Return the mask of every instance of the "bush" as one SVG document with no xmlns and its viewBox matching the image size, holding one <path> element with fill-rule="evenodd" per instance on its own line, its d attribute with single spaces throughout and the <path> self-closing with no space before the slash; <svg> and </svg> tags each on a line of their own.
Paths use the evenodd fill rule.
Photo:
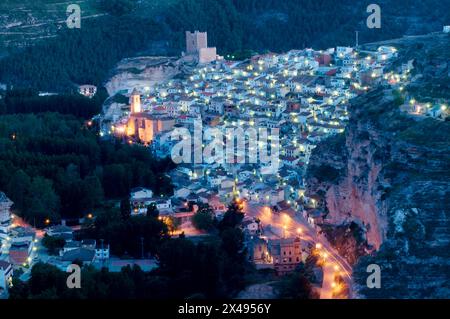
<svg viewBox="0 0 450 319">
<path fill-rule="evenodd" d="M 207 207 L 203 207 L 198 210 L 192 218 L 192 225 L 199 230 L 205 231 L 209 231 L 213 229 L 215 225 L 215 220 L 214 213 L 211 208 L 208 206 Z"/>
<path fill-rule="evenodd" d="M 58 251 L 63 248 L 66 242 L 63 238 L 55 236 L 48 236 L 46 233 L 43 239 L 42 238 L 42 243 L 45 248 L 47 248 L 49 255 L 56 255 L 60 252 Z"/>
</svg>

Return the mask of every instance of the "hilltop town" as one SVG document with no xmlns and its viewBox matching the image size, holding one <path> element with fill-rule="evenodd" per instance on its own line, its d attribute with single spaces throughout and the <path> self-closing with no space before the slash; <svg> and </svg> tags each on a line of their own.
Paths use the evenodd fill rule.
<svg viewBox="0 0 450 319">
<path fill-rule="evenodd" d="M 412 81 L 413 60 L 398 62 L 399 52 L 395 46 L 385 45 L 366 47 L 338 47 L 320 51 L 311 49 L 295 50 L 280 54 L 271 53 L 256 55 L 242 61 L 235 60 L 233 56 L 218 56 L 216 48 L 208 47 L 207 32 L 186 32 L 186 49 L 176 63 L 184 66 L 180 73 L 170 72 L 170 79 L 157 81 L 151 85 L 131 86 L 110 99 L 119 97 L 119 102 L 105 103 L 103 112 L 86 123 L 89 128 L 98 122 L 100 138 L 135 145 L 144 145 L 157 159 L 170 158 L 174 147 L 180 141 L 167 138 L 171 133 L 181 129 L 193 136 L 199 122 L 204 130 L 212 128 L 222 133 L 226 142 L 230 130 L 267 130 L 277 135 L 269 135 L 270 145 L 258 145 L 257 162 L 250 162 L 245 150 L 251 150 L 252 140 L 244 137 L 243 149 L 233 145 L 232 149 L 236 156 L 244 152 L 243 162 L 235 163 L 217 157 L 211 162 L 193 160 L 181 163 L 168 174 L 174 187 L 173 196 L 157 195 L 150 189 L 143 187 L 132 188 L 129 199 L 129 212 L 131 216 L 147 215 L 151 209 L 157 210 L 159 220 L 177 224 L 172 231 L 173 236 L 182 234 L 194 240 L 202 240 L 206 232 L 191 221 L 202 205 L 209 205 L 216 219 L 222 219 L 231 202 L 246 213 L 242 223 L 249 260 L 259 269 L 273 269 L 277 275 L 289 274 L 302 262 L 315 260 L 315 275 L 318 279 L 314 284 L 322 298 L 344 298 L 352 296 L 352 266 L 330 243 L 321 228 L 327 213 L 318 203 L 322 195 L 307 193 L 306 175 L 313 151 L 319 143 L 333 136 L 343 135 L 349 120 L 350 101 L 380 86 L 400 92 Z M 110 244 L 89 239 L 75 240 L 74 229 L 65 225 L 49 225 L 43 233 L 10 213 L 13 202 L 0 192 L 0 238 L 3 242 L 0 263 L 0 289 L 5 292 L 11 283 L 14 270 L 25 270 L 20 279 L 27 280 L 30 274 L 29 268 L 37 261 L 43 261 L 64 270 L 74 260 L 117 271 L 118 265 L 138 264 L 146 271 L 159 267 L 154 259 L 119 261 L 110 255 Z M 419 96 L 411 96 L 399 102 L 401 111 L 414 117 L 429 117 L 443 122 L 450 112 L 443 99 L 421 101 Z M 65 245 L 51 257 L 43 247 L 42 240 L 44 232 L 51 237 L 65 238 Z M 267 146 L 272 153 L 277 150 L 277 171 L 268 170 L 261 160 L 261 148 Z M 336 179 L 336 170 L 329 166 L 323 166 L 320 173 L 326 180 Z M 79 93 L 88 97 L 95 95 L 97 88 L 91 85 L 82 85 Z M 242 292 L 241 298 L 254 297 L 250 290 Z M 202 153 L 206 143 L 202 141 L 199 148 Z M 89 213 L 87 220 L 96 218 Z M 273 297 L 269 288 L 266 296 Z"/>
</svg>

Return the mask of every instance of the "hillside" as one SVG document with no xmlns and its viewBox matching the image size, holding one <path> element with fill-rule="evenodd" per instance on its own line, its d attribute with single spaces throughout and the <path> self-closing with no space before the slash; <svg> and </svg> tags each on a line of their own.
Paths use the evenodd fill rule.
<svg viewBox="0 0 450 319">
<path fill-rule="evenodd" d="M 354 45 L 355 30 L 360 30 L 360 43 L 399 37 L 405 34 L 417 34 L 440 30 L 450 19 L 450 0 L 413 0 L 403 1 L 385 0 L 379 1 L 382 9 L 382 29 L 369 29 L 364 25 L 367 17 L 366 8 L 370 1 L 337 0 L 288 0 L 284 1 L 262 0 L 157 0 L 93 0 L 75 1 L 82 9 L 82 29 L 69 31 L 65 26 L 67 2 L 52 0 L 22 1 L 7 0 L 0 3 L 0 56 L 10 54 L 8 58 L 0 59 L 0 83 L 27 87 L 31 86 L 40 90 L 59 91 L 71 89 L 75 84 L 90 83 L 100 85 L 108 78 L 108 73 L 121 59 L 142 54 L 149 55 L 179 55 L 184 46 L 184 30 L 208 30 L 210 45 L 217 46 L 219 54 L 238 53 L 244 50 L 270 51 L 285 51 L 290 49 L 307 47 L 326 48 L 338 45 Z"/>
<path fill-rule="evenodd" d="M 399 107 L 410 99 L 436 101 L 448 103 L 450 56 L 450 43 L 448 35 L 436 34 L 431 36 L 411 37 L 382 43 L 396 46 L 400 52 L 400 59 L 394 68 L 404 62 L 413 60 L 414 68 L 411 74 L 411 83 L 400 92 L 387 87 L 382 87 L 352 101 L 351 116 L 345 135 L 323 143 L 313 153 L 308 181 L 309 192 L 322 194 L 322 204 L 328 213 L 326 222 L 339 228 L 331 227 L 327 235 L 335 235 L 335 245 L 350 262 L 356 263 L 354 270 L 355 287 L 361 295 L 370 298 L 448 298 L 450 294 L 450 266 L 448 262 L 450 204 L 450 122 L 423 116 L 408 115 Z M 381 267 L 382 289 L 367 289 L 366 284 L 368 264 L 377 264 Z M 313 173 L 318 170 L 312 168 L 326 165 L 339 172 L 339 177 L 330 181 L 323 181 Z M 337 233 L 335 229 L 354 230 L 350 232 Z M 357 224 L 359 229 L 351 228 L 352 222 Z M 381 43 L 377 43 L 366 48 L 378 47 Z"/>
</svg>

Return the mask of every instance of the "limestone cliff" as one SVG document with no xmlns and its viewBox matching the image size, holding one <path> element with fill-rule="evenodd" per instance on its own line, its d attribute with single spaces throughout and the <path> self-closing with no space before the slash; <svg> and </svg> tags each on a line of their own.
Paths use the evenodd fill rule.
<svg viewBox="0 0 450 319">
<path fill-rule="evenodd" d="M 412 74 L 416 79 L 420 79 L 420 90 L 416 89 L 417 81 L 412 81 L 402 93 L 387 87 L 381 87 L 353 100 L 349 110 L 351 117 L 344 134 L 332 138 L 317 147 L 311 157 L 307 180 L 309 194 L 317 194 L 322 197 L 320 203 L 327 212 L 323 229 L 333 240 L 339 251 L 351 262 L 355 263 L 354 270 L 355 287 L 361 296 L 372 298 L 450 298 L 450 122 L 424 117 L 410 117 L 400 110 L 405 98 L 416 97 L 448 102 L 447 98 L 449 82 L 450 46 L 449 37 L 439 35 L 400 40 L 395 43 L 401 50 L 404 59 L 414 58 L 416 68 L 420 74 Z M 381 267 L 381 289 L 369 289 L 366 285 L 366 266 L 375 263 Z"/>
<path fill-rule="evenodd" d="M 172 78 L 181 72 L 182 72 L 182 66 L 177 62 L 177 58 L 163 57 L 155 57 L 146 57 L 128 58 L 123 60 L 118 64 L 113 72 L 114 73 L 105 85 L 106 88 L 110 96 L 111 96 L 121 91 L 129 89 L 131 87 L 150 87 L 157 83 L 163 82 Z"/>
</svg>

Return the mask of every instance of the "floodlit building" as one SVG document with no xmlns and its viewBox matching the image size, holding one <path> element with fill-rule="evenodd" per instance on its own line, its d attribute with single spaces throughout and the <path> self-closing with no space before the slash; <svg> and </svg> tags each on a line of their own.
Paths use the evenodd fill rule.
<svg viewBox="0 0 450 319">
<path fill-rule="evenodd" d="M 126 131 L 128 136 L 134 136 L 136 139 L 145 144 L 150 144 L 154 139 L 156 135 L 162 132 L 170 131 L 175 125 L 175 119 L 171 117 L 163 115 L 159 115 L 147 113 L 135 113 L 130 115 L 127 125 Z"/>
<path fill-rule="evenodd" d="M 11 224 L 11 215 L 10 208 L 12 207 L 13 203 L 3 192 L 0 192 L 0 241 L 6 239 L 7 236 L 8 238 L 8 234 Z"/>
<path fill-rule="evenodd" d="M 131 93 L 129 102 L 130 104 L 130 115 L 125 126 L 118 126 L 116 129 L 116 135 L 126 135 L 130 137 L 133 137 L 137 140 L 145 144 L 150 144 L 154 139 L 157 134 L 171 130 L 175 124 L 175 119 L 169 116 L 165 113 L 151 113 L 143 112 L 141 102 L 140 94 L 135 88 Z"/>
<path fill-rule="evenodd" d="M 2 260 L 0 260 L 0 291 L 3 290 L 7 290 L 10 286 L 11 288 L 13 273 L 13 269 L 12 264 Z"/>
<path fill-rule="evenodd" d="M 141 111 L 141 103 L 140 94 L 137 90 L 136 87 L 132 92 L 130 96 L 129 102 L 130 104 L 130 110 L 131 114 L 138 113 L 142 112 Z"/>
<path fill-rule="evenodd" d="M 97 87 L 93 85 L 81 85 L 80 87 L 79 85 L 78 91 L 80 94 L 90 98 L 94 96 L 95 95 L 97 91 Z"/>
<path fill-rule="evenodd" d="M 212 62 L 217 60 L 217 51 L 215 47 L 208 47 L 207 32 L 202 32 L 196 31 L 194 32 L 186 31 L 186 55 L 191 56 L 195 56 L 199 63 L 203 64 Z"/>
<path fill-rule="evenodd" d="M 297 238 L 286 238 L 269 240 L 269 253 L 271 257 L 274 267 L 276 271 L 279 275 L 284 275 L 289 273 L 293 271 L 302 261 L 302 251 L 301 242 L 300 238 L 296 237 Z"/>
</svg>

